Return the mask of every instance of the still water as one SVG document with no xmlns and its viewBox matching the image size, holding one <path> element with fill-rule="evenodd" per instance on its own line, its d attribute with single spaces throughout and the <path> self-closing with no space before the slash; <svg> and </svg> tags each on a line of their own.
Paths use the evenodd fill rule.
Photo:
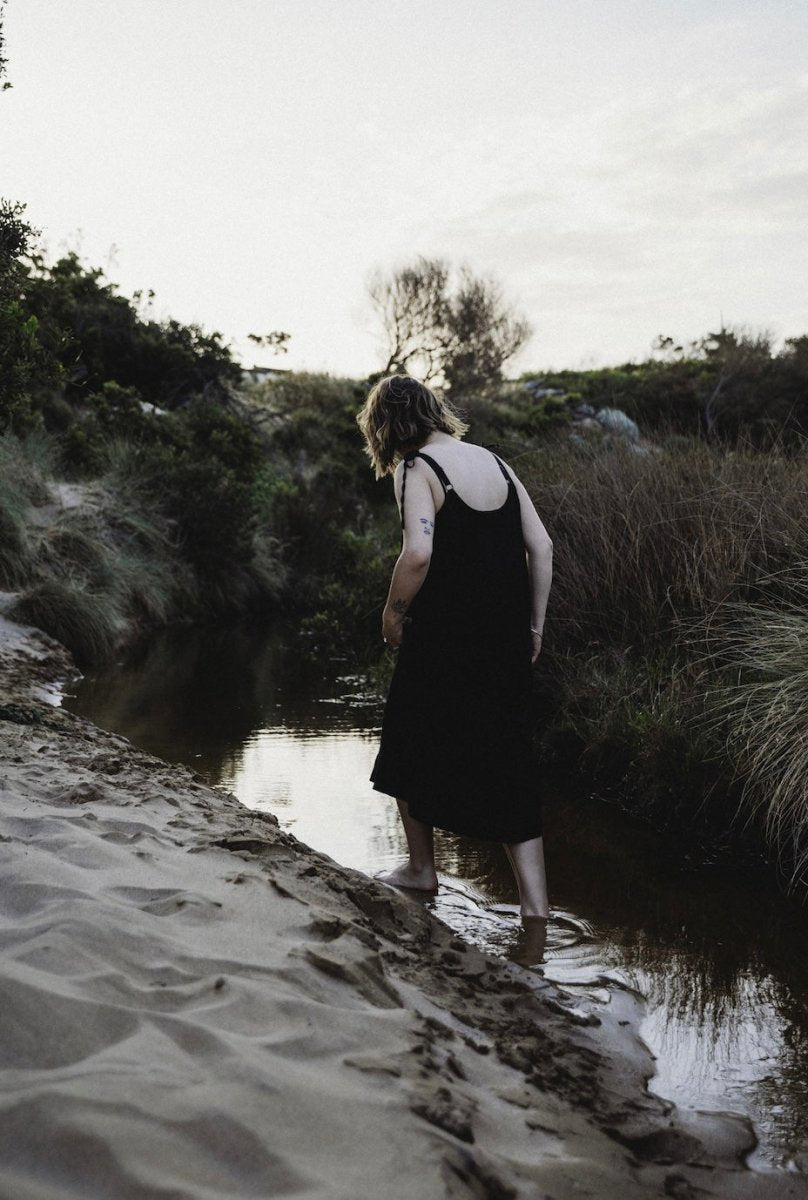
<svg viewBox="0 0 808 1200">
<path fill-rule="evenodd" d="M 674 846 L 639 822 L 590 796 L 577 779 L 550 784 L 544 799 L 546 848 L 552 912 L 544 961 L 534 967 L 570 991 L 608 1000 L 608 988 L 628 985 L 646 996 L 646 1015 L 639 1031 L 658 1059 L 651 1089 L 684 1107 L 743 1112 L 752 1119 L 761 1143 L 749 1162 L 757 1168 L 808 1169 L 808 912 L 783 899 L 766 877 L 735 868 L 683 864 Z M 211 784 L 226 786 L 249 807 L 273 811 L 283 828 L 340 862 L 372 874 L 400 862 L 405 845 L 393 801 L 373 791 L 368 780 L 375 753 L 381 714 L 380 698 L 345 664 L 304 665 L 293 643 L 268 630 L 240 627 L 165 632 L 115 668 L 82 679 L 63 705 L 168 761 L 190 765 Z M 495 907 L 517 903 L 517 893 L 500 847 L 438 834 L 437 859 L 441 888 L 429 905 L 443 921 L 490 953 L 519 958 L 524 951 L 516 915 Z"/>
</svg>

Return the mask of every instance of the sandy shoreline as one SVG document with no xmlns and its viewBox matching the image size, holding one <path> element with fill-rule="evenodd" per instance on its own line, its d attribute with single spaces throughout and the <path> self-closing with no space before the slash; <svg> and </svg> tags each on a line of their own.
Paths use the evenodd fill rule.
<svg viewBox="0 0 808 1200">
<path fill-rule="evenodd" d="M 0 1095 L 0 1197 L 16 1200 L 213 1200 L 271 1196 L 403 1200 L 674 1196 L 808 1197 L 808 1178 L 791 1174 L 755 1174 L 742 1166 L 752 1142 L 748 1123 L 736 1117 L 682 1115 L 644 1089 L 654 1062 L 636 1035 L 636 1001 L 627 993 L 585 1012 L 540 977 L 467 946 L 417 903 L 307 847 L 234 797 L 47 702 L 74 669 L 67 652 L 50 637 L 0 619 L 0 776 L 2 1091 Z"/>
</svg>

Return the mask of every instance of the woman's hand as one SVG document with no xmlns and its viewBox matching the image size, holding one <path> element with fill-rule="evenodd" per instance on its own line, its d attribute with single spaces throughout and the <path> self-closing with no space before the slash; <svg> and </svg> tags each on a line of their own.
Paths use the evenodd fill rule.
<svg viewBox="0 0 808 1200">
<path fill-rule="evenodd" d="M 531 629 L 532 648 L 531 659 L 531 664 L 535 664 L 542 648 L 543 637 L 542 633 L 537 632 Z"/>
<path fill-rule="evenodd" d="M 404 619 L 402 614 L 392 613 L 385 609 L 383 615 L 382 634 L 384 642 L 393 648 L 398 648 L 401 644 L 403 637 Z"/>
</svg>

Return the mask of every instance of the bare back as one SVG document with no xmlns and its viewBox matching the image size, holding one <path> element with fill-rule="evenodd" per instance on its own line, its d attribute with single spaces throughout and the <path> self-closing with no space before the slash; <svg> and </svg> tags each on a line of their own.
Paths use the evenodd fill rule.
<svg viewBox="0 0 808 1200">
<path fill-rule="evenodd" d="M 459 498 L 472 508 L 479 510 L 492 510 L 501 507 L 506 502 L 508 491 L 507 484 L 497 463 L 491 452 L 479 446 L 463 442 L 447 434 L 435 434 L 421 447 L 443 467 Z M 436 513 L 441 508 L 445 499 L 442 487 L 434 473 L 429 472 L 429 482 L 433 495 Z"/>
</svg>

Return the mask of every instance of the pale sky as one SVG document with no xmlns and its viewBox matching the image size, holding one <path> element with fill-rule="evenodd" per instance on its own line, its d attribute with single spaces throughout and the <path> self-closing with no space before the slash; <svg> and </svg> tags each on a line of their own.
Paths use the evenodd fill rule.
<svg viewBox="0 0 808 1200">
<path fill-rule="evenodd" d="M 607 364 L 646 357 L 658 332 L 690 340 L 724 323 L 771 330 L 778 339 L 808 332 L 808 0 L 408 0 L 8 0 L 5 25 L 11 89 L 0 96 L 0 196 L 25 201 L 51 252 L 77 248 L 92 265 L 106 266 L 121 290 L 156 289 L 156 313 L 221 331 L 243 361 L 361 376 L 384 364 L 381 333 L 365 290 L 369 273 L 430 254 L 496 277 L 536 331 L 510 371 Z M 245 334 L 277 329 L 293 335 L 286 358 L 253 352 Z"/>
</svg>

